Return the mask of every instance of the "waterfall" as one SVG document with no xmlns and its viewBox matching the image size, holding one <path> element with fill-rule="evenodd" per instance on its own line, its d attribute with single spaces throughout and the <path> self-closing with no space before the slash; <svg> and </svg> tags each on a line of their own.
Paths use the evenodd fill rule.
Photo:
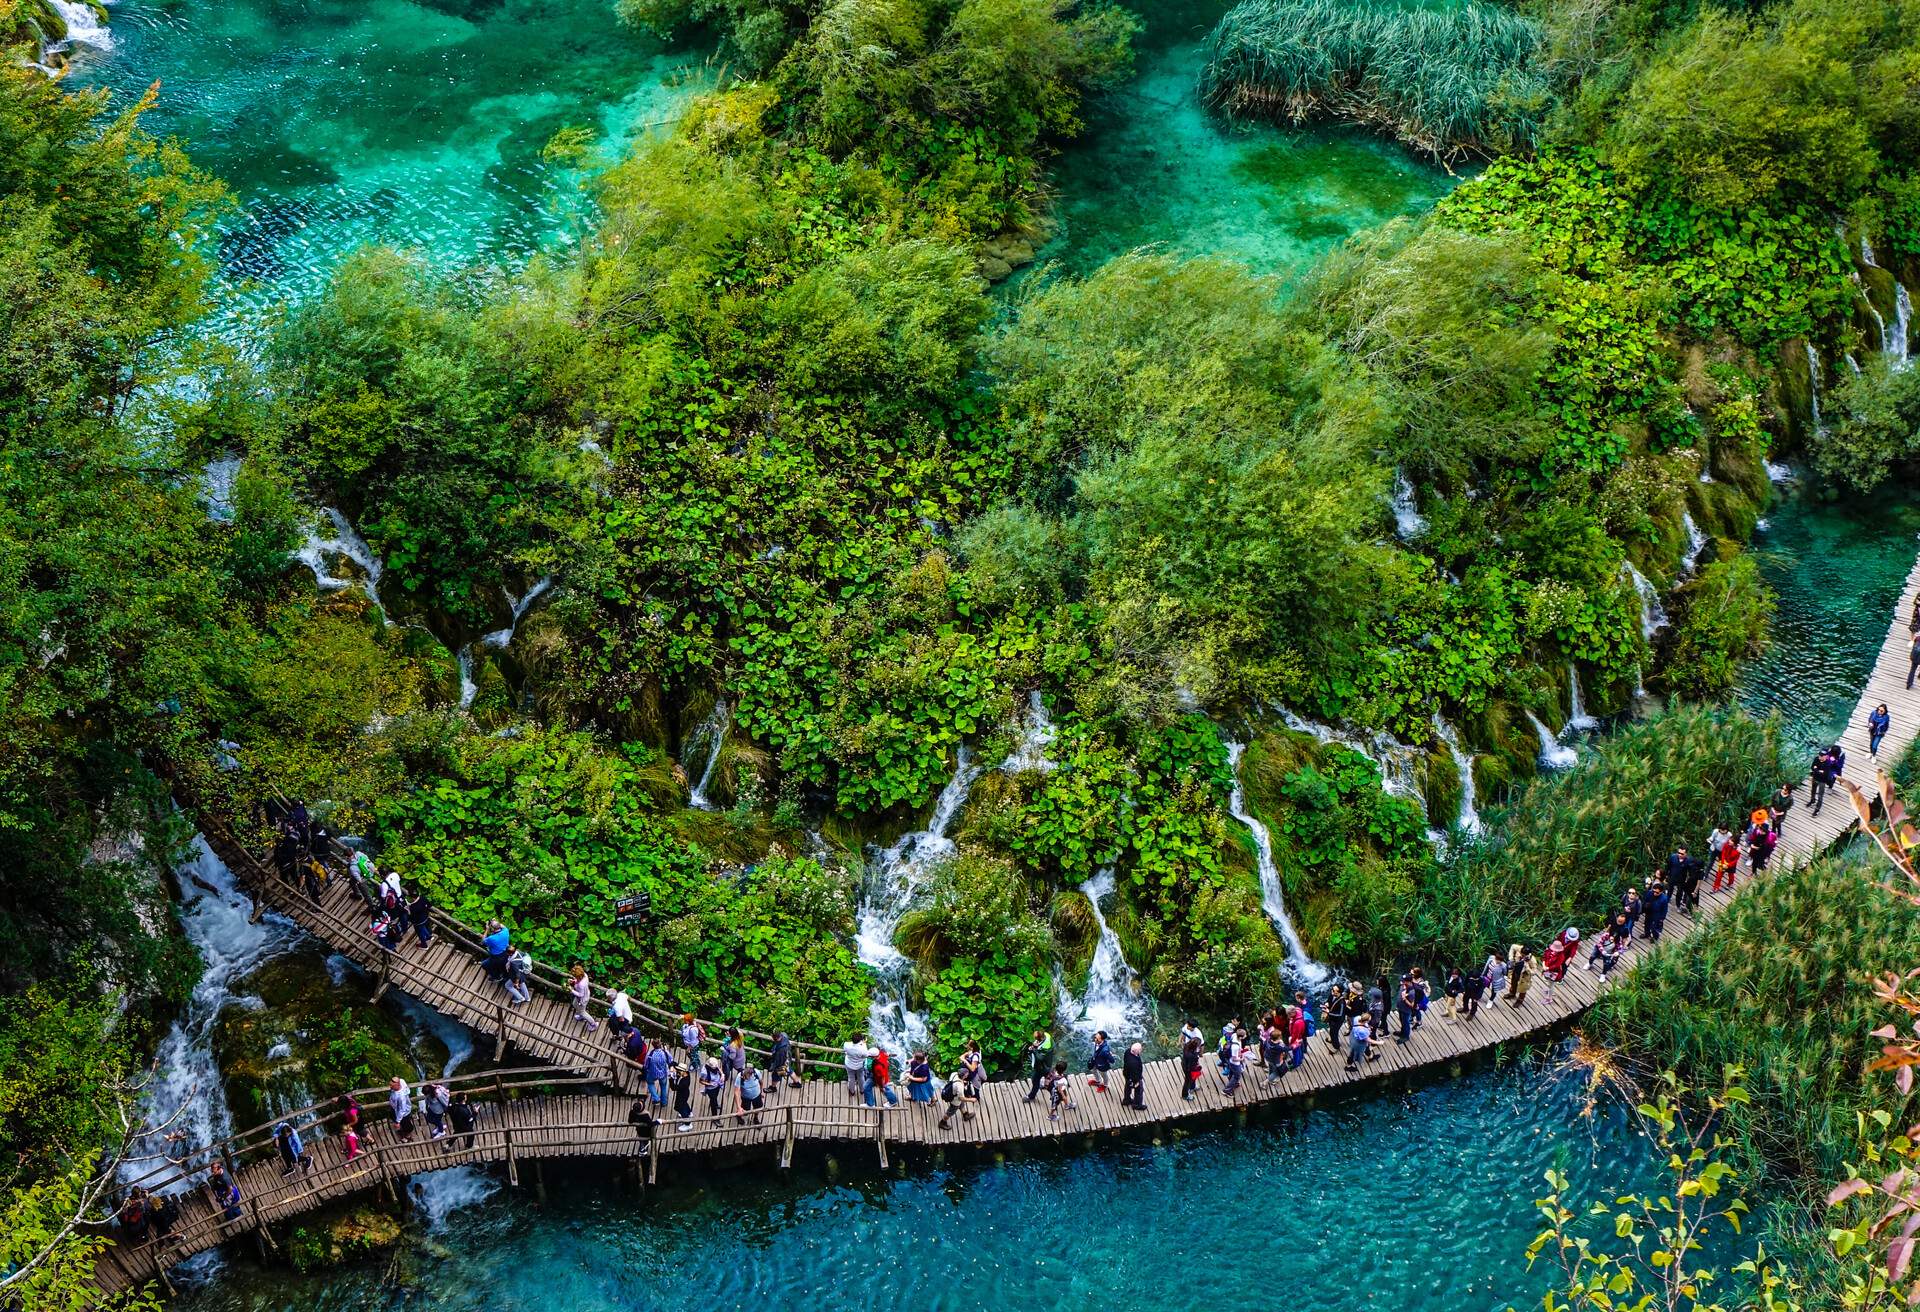
<svg viewBox="0 0 1920 1312">
<path fill-rule="evenodd" d="M 1108 866 L 1079 887 L 1091 907 L 1099 935 L 1089 969 L 1086 985 L 1081 997 L 1065 1011 L 1070 1027 L 1085 1035 L 1103 1030 L 1111 1039 L 1142 1036 L 1145 1032 L 1146 1000 L 1138 989 L 1137 974 L 1126 962 L 1118 939 L 1103 915 L 1101 901 L 1115 892 L 1115 872 Z"/>
<path fill-rule="evenodd" d="M 1395 519 L 1397 535 L 1403 542 L 1423 534 L 1427 527 L 1427 519 L 1418 512 L 1414 486 L 1404 471 L 1396 469 L 1390 506 Z"/>
<path fill-rule="evenodd" d="M 894 933 L 933 869 L 955 849 L 946 832 L 962 808 L 980 769 L 971 763 L 969 751 L 963 744 L 957 751 L 955 773 L 939 795 L 926 828 L 906 834 L 878 855 L 873 870 L 863 884 L 857 915 L 856 943 L 859 959 L 873 968 L 879 977 L 870 1013 L 869 1038 L 892 1047 L 909 1047 L 925 1041 L 925 1019 L 909 1009 L 905 992 L 910 961 L 893 944 Z"/>
<path fill-rule="evenodd" d="M 1028 771 L 1049 772 L 1056 766 L 1047 753 L 1057 736 L 1057 730 L 1049 717 L 1040 691 L 1034 689 L 1029 695 L 1027 711 L 1022 718 L 1021 736 L 1014 749 L 1000 767 L 1001 772 L 1012 774 Z"/>
<path fill-rule="evenodd" d="M 1863 372 L 1861 367 L 1856 358 L 1850 353 L 1845 353 L 1844 359 L 1851 373 L 1855 377 L 1859 377 Z"/>
<path fill-rule="evenodd" d="M 1322 744 L 1344 746 L 1368 758 L 1381 773 L 1383 790 L 1390 795 L 1413 801 L 1420 806 L 1424 815 L 1424 797 L 1414 776 L 1421 752 L 1383 731 L 1375 731 L 1364 741 L 1356 735 L 1304 717 L 1283 705 L 1274 705 L 1273 709 L 1291 731 L 1308 734 Z"/>
<path fill-rule="evenodd" d="M 1623 561 L 1622 568 L 1631 582 L 1639 598 L 1641 609 L 1641 625 L 1643 637 L 1649 641 L 1662 629 L 1668 627 L 1670 621 L 1655 587 L 1630 561 Z"/>
<path fill-rule="evenodd" d="M 1576 664 L 1570 659 L 1568 665 L 1570 689 L 1569 715 L 1567 728 L 1577 731 L 1589 731 L 1598 727 L 1598 721 L 1586 712 Z"/>
<path fill-rule="evenodd" d="M 1532 712 L 1528 710 L 1527 715 L 1538 735 L 1541 746 L 1538 760 L 1542 769 L 1555 770 L 1569 768 L 1577 762 L 1577 752 L 1570 746 L 1561 743 L 1549 728 Z"/>
<path fill-rule="evenodd" d="M 1435 732 L 1451 753 L 1461 779 L 1461 794 L 1458 827 L 1468 834 L 1480 834 L 1483 828 L 1476 806 L 1476 791 L 1472 768 L 1472 758 L 1464 750 L 1454 729 L 1436 711 L 1433 722 Z"/>
<path fill-rule="evenodd" d="M 1697 525 L 1689 512 L 1683 512 L 1683 525 L 1688 541 L 1688 545 L 1683 567 L 1685 572 L 1691 572 L 1697 567 L 1699 559 L 1708 544 L 1707 535 Z"/>
<path fill-rule="evenodd" d="M 50 51 L 66 51 L 78 43 L 104 51 L 114 48 L 114 40 L 109 30 L 91 6 L 71 0 L 48 0 L 51 6 L 66 26 L 66 37 L 49 48 Z"/>
<path fill-rule="evenodd" d="M 501 1186 L 496 1178 L 475 1166 L 465 1165 L 417 1174 L 408 1182 L 408 1194 L 412 1203 L 425 1219 L 430 1230 L 440 1230 L 450 1212 L 478 1204 L 499 1191 Z"/>
<path fill-rule="evenodd" d="M 707 792 L 722 752 L 729 722 L 729 708 L 723 699 L 717 699 L 708 715 L 688 738 L 686 746 L 703 741 L 707 744 L 706 760 L 697 782 L 690 791 L 689 804 L 696 809 L 705 810 L 717 809 L 708 797 Z"/>
<path fill-rule="evenodd" d="M 259 1000 L 235 996 L 231 988 L 270 957 L 293 946 L 300 933 L 291 923 L 271 913 L 256 923 L 251 921 L 252 904 L 239 890 L 235 877 L 198 834 L 193 837 L 191 856 L 177 869 L 184 899 L 177 912 L 184 935 L 197 950 L 205 966 L 182 1013 L 159 1045 L 153 1077 L 145 1090 L 143 1111 L 149 1123 L 185 1133 L 187 1149 L 198 1149 L 230 1135 L 234 1129 L 223 1082 L 212 1051 L 212 1040 L 219 1016 L 228 1005 L 261 1006 Z M 135 1154 L 164 1154 L 166 1145 L 161 1135 L 144 1136 Z M 146 1173 L 152 1162 L 130 1162 L 122 1173 L 129 1178 Z"/>
<path fill-rule="evenodd" d="M 1267 827 L 1248 811 L 1239 768 L 1245 744 L 1228 743 L 1227 748 L 1234 781 L 1229 801 L 1229 813 L 1248 827 L 1254 837 L 1263 908 L 1278 929 L 1287 947 L 1289 968 L 1302 984 L 1315 984 L 1327 978 L 1328 970 L 1309 956 L 1285 908 L 1283 891 L 1273 855 L 1271 837 Z"/>
<path fill-rule="evenodd" d="M 1894 281 L 1895 291 L 1895 320 L 1890 326 L 1868 299 L 1868 303 L 1881 327 L 1883 353 L 1892 357 L 1896 368 L 1905 367 L 1909 351 L 1909 328 L 1912 310 L 1910 297 L 1905 287 L 1896 277 Z M 1861 254 L 1863 263 L 1872 268 L 1883 268 L 1877 263 L 1869 239 L 1863 234 L 1861 241 Z"/>
<path fill-rule="evenodd" d="M 327 568 L 326 559 L 329 555 L 344 557 L 357 565 L 365 577 L 359 583 L 384 623 L 388 618 L 378 592 L 384 566 L 338 509 L 324 506 L 321 512 L 333 527 L 334 535 L 327 538 L 311 527 L 294 556 L 313 573 L 316 585 L 323 591 L 339 591 L 355 586 L 355 580 L 332 575 Z"/>
<path fill-rule="evenodd" d="M 237 455 L 209 461 L 203 468 L 200 479 L 200 498 L 206 507 L 209 519 L 219 523 L 231 523 L 234 517 L 233 491 L 235 479 L 243 461 Z"/>
<path fill-rule="evenodd" d="M 1822 374 L 1818 357 L 1811 342 L 1805 340 L 1804 346 L 1810 373 L 1809 386 L 1810 416 L 1812 427 L 1816 434 L 1824 431 L 1820 401 Z"/>
<path fill-rule="evenodd" d="M 1793 481 L 1795 477 L 1794 471 L 1789 466 L 1768 460 L 1764 462 L 1765 471 L 1770 481 L 1774 483 L 1787 483 Z"/>
<path fill-rule="evenodd" d="M 472 673 L 478 650 L 503 650 L 510 644 L 520 622 L 535 600 L 551 589 L 554 580 L 546 575 L 532 585 L 524 595 L 516 599 L 502 588 L 510 610 L 510 623 L 503 628 L 486 633 L 460 650 L 456 656 L 460 674 L 460 709 L 469 708 L 478 692 Z"/>
</svg>

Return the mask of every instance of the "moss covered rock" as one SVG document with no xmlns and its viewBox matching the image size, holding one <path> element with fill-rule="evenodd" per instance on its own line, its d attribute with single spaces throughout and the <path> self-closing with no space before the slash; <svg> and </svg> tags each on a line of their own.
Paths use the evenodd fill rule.
<svg viewBox="0 0 1920 1312">
<path fill-rule="evenodd" d="M 403 1227 L 393 1216 L 369 1206 L 354 1206 L 310 1219 L 296 1226 L 288 1238 L 286 1252 L 294 1268 L 304 1273 L 341 1266 L 393 1248 L 403 1238 Z"/>
</svg>

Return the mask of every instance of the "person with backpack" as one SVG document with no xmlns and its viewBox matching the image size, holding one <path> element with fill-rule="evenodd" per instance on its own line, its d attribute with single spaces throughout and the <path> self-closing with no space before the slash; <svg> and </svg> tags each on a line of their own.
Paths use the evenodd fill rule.
<svg viewBox="0 0 1920 1312">
<path fill-rule="evenodd" d="M 1348 1055 L 1344 1071 L 1350 1074 L 1358 1071 L 1363 1060 L 1377 1060 L 1379 1054 L 1373 1050 L 1373 1025 L 1371 1013 L 1354 1016 L 1351 1026 L 1348 1043 Z"/>
<path fill-rule="evenodd" d="M 1186 1039 L 1183 1043 L 1180 1056 L 1183 1084 L 1181 1097 L 1183 1101 L 1192 1101 L 1201 1075 L 1201 1040 L 1197 1035 Z"/>
<path fill-rule="evenodd" d="M 433 934 L 432 913 L 432 905 L 424 889 L 417 889 L 407 908 L 407 913 L 420 948 L 425 949 L 430 946 Z"/>
<path fill-rule="evenodd" d="M 1049 1098 L 1049 1122 L 1058 1122 L 1062 1110 L 1072 1111 L 1076 1108 L 1071 1097 L 1071 1079 L 1065 1062 L 1056 1062 L 1051 1071 L 1043 1079 Z"/>
<path fill-rule="evenodd" d="M 872 1048 L 864 1096 L 865 1106 L 876 1107 L 875 1091 L 884 1096 L 888 1108 L 898 1107 L 898 1099 L 891 1086 L 890 1075 L 890 1055 L 882 1044 Z"/>
<path fill-rule="evenodd" d="M 965 1076 L 965 1081 L 974 1099 L 978 1101 L 985 1078 L 983 1054 L 978 1039 L 967 1039 L 961 1055 L 961 1068 Z"/>
<path fill-rule="evenodd" d="M 510 953 L 502 983 L 512 1005 L 524 1005 L 530 1002 L 531 996 L 530 982 L 533 965 L 530 955 L 525 950 L 517 950 Z"/>
<path fill-rule="evenodd" d="M 149 1228 L 148 1195 L 142 1187 L 135 1186 L 129 1192 L 119 1210 L 117 1219 L 129 1242 L 135 1245 L 143 1244 L 147 1241 Z"/>
<path fill-rule="evenodd" d="M 1123 1087 L 1122 1105 L 1138 1111 L 1145 1111 L 1144 1090 L 1144 1066 L 1143 1045 L 1138 1041 L 1129 1046 L 1122 1059 Z"/>
<path fill-rule="evenodd" d="M 1296 1069 L 1304 1062 L 1308 1038 L 1312 1030 L 1312 1014 L 1305 1005 L 1296 1005 L 1287 1020 L 1287 1041 L 1289 1052 L 1288 1070 Z"/>
<path fill-rule="evenodd" d="M 774 1092 L 782 1087 L 803 1088 L 803 1081 L 794 1064 L 792 1056 L 792 1041 L 784 1031 L 777 1031 L 773 1037 L 769 1065 L 769 1093 Z"/>
<path fill-rule="evenodd" d="M 1029 1103 L 1034 1102 L 1040 1091 L 1042 1083 L 1052 1064 L 1052 1051 L 1053 1041 L 1050 1032 L 1036 1029 L 1025 1049 L 1030 1064 L 1031 1074 L 1029 1090 L 1024 1100 Z"/>
<path fill-rule="evenodd" d="M 1095 1031 L 1093 1038 L 1094 1047 L 1089 1058 L 1089 1087 L 1104 1093 L 1110 1092 L 1108 1082 L 1115 1061 L 1105 1030 Z"/>
<path fill-rule="evenodd" d="M 242 1217 L 243 1195 L 236 1181 L 226 1177 L 223 1172 L 221 1178 L 223 1182 L 216 1192 L 216 1205 L 221 1208 L 223 1222 L 238 1222 Z"/>
<path fill-rule="evenodd" d="M 737 1119 L 746 1122 L 750 1114 L 753 1123 L 759 1123 L 764 1105 L 763 1085 L 759 1073 L 749 1061 L 738 1073 L 737 1092 Z"/>
<path fill-rule="evenodd" d="M 628 1034 L 634 1031 L 630 996 L 623 987 L 615 990 L 609 1002 L 606 1020 L 612 1038 L 616 1047 L 624 1047 Z"/>
<path fill-rule="evenodd" d="M 375 912 L 370 927 L 370 933 L 375 937 L 383 951 L 390 955 L 396 951 L 405 931 L 392 914 L 382 909 Z"/>
<path fill-rule="evenodd" d="M 1222 1072 L 1225 1078 L 1225 1093 L 1230 1096 L 1235 1095 L 1239 1089 L 1244 1069 L 1247 1034 L 1244 1029 L 1238 1029 L 1225 1041 L 1221 1063 Z"/>
<path fill-rule="evenodd" d="M 379 888 L 379 894 L 382 910 L 398 922 L 403 933 L 408 927 L 407 900 L 403 891 L 400 876 L 397 870 L 389 869 L 384 875 Z"/>
<path fill-rule="evenodd" d="M 974 1119 L 978 1098 L 974 1086 L 969 1083 L 963 1070 L 956 1069 L 941 1090 L 940 1097 L 945 1109 L 937 1125 L 941 1130 L 949 1129 L 956 1111 L 968 1122 Z"/>
<path fill-rule="evenodd" d="M 454 1095 L 447 1108 L 447 1116 L 455 1139 L 449 1141 L 444 1150 L 450 1151 L 456 1144 L 463 1151 L 470 1149 L 473 1145 L 476 1120 L 476 1109 L 467 1091 L 463 1090 Z"/>
<path fill-rule="evenodd" d="M 275 1127 L 275 1144 L 282 1161 L 281 1178 L 289 1178 L 298 1170 L 310 1172 L 313 1165 L 312 1157 L 306 1152 L 300 1136 L 287 1122 L 281 1121 Z"/>
</svg>

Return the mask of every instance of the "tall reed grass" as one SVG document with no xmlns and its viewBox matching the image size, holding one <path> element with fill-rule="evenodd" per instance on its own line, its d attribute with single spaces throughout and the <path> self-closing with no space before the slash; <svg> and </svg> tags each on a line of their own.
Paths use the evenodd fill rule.
<svg viewBox="0 0 1920 1312">
<path fill-rule="evenodd" d="M 1446 162 L 1465 154 L 1489 155 L 1533 148 L 1552 98 L 1548 79 L 1536 66 L 1543 36 L 1539 24 L 1506 8 L 1476 0 L 1434 8 L 1356 3 L 1352 0 L 1244 0 L 1222 19 L 1210 36 L 1199 92 L 1205 103 L 1230 117 L 1283 119 L 1296 123 L 1322 118 L 1351 121 L 1391 133 L 1407 144 Z"/>
<path fill-rule="evenodd" d="M 1457 847 L 1431 877 L 1415 911 L 1416 936 L 1457 961 L 1476 960 L 1491 947 L 1518 941 L 1541 945 L 1570 924 L 1589 929 L 1615 906 L 1627 884 L 1641 885 L 1679 842 L 1698 853 L 1715 823 L 1736 821 L 1765 799 L 1781 781 L 1777 725 L 1734 710 L 1680 707 L 1623 729 L 1595 746 L 1565 775 L 1531 781 L 1506 807 L 1489 812 L 1489 838 Z"/>
</svg>

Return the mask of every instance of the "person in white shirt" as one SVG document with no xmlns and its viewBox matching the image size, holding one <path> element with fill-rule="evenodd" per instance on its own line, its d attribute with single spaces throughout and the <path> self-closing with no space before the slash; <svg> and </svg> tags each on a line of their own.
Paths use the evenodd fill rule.
<svg viewBox="0 0 1920 1312">
<path fill-rule="evenodd" d="M 848 1088 L 851 1096 L 858 1101 L 865 1096 L 868 1065 L 873 1051 L 867 1046 L 865 1033 L 855 1035 L 843 1045 L 844 1059 Z"/>
</svg>

